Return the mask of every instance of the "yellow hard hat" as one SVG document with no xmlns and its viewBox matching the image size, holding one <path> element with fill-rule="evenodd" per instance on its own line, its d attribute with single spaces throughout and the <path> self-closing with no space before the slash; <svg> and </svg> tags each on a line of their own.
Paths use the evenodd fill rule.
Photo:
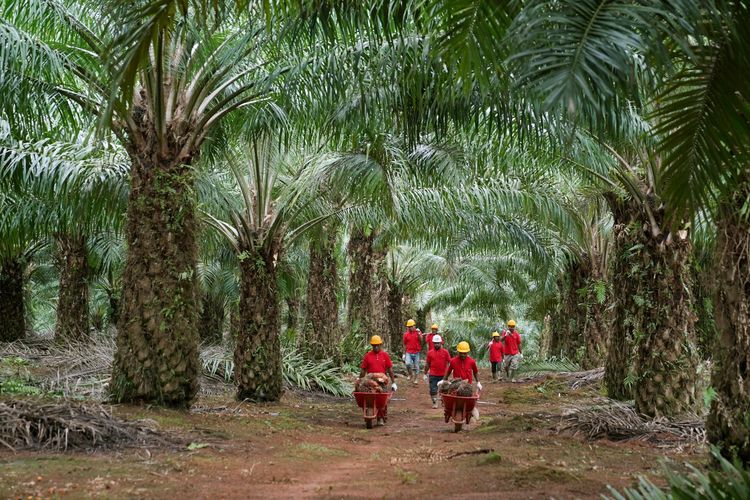
<svg viewBox="0 0 750 500">
<path fill-rule="evenodd" d="M 466 353 L 470 352 L 470 348 L 469 343 L 465 341 L 462 341 L 458 343 L 457 347 L 457 351 L 460 353 Z"/>
<path fill-rule="evenodd" d="M 380 336 L 378 335 L 373 335 L 370 340 L 370 344 L 373 345 L 381 345 L 383 342 Z"/>
<path fill-rule="evenodd" d="M 508 327 L 514 327 L 516 326 L 516 322 L 513 320 L 509 320 L 507 324 Z"/>
<path fill-rule="evenodd" d="M 439 328 L 438 324 L 432 324 L 431 329 L 435 330 L 439 329 Z"/>
<path fill-rule="evenodd" d="M 499 337 L 500 335 L 500 333 L 496 331 L 495 331 L 493 332 L 492 333 L 492 337 Z"/>
<path fill-rule="evenodd" d="M 409 319 L 406 324 L 407 327 L 411 327 L 416 325 L 416 323 L 413 319 Z"/>
</svg>

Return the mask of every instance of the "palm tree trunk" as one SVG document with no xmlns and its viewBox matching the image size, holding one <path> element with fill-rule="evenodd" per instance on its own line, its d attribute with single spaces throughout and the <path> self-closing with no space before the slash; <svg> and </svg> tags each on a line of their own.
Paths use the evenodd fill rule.
<svg viewBox="0 0 750 500">
<path fill-rule="evenodd" d="M 111 388 L 115 401 L 140 401 L 179 406 L 188 405 L 197 392 L 200 369 L 198 350 L 197 312 L 198 307 L 196 271 L 197 256 L 195 208 L 192 189 L 193 179 L 191 167 L 172 159 L 167 159 L 153 146 L 154 151 L 132 151 L 131 190 L 128 207 L 126 238 L 128 251 L 123 278 L 123 289 Z"/>
<path fill-rule="evenodd" d="M 338 303 L 337 299 L 338 273 L 335 252 L 337 238 L 335 228 L 324 227 L 320 238 L 316 241 L 311 241 L 309 251 L 309 262 L 308 285 L 306 296 L 306 303 L 307 325 L 305 329 L 306 350 L 315 359 L 330 359 L 333 354 L 337 344 L 338 332 Z"/>
<path fill-rule="evenodd" d="M 615 220 L 616 258 L 614 266 L 612 287 L 616 292 L 613 325 L 604 380 L 611 398 L 628 400 L 633 394 L 637 411 L 650 416 L 672 416 L 691 410 L 695 402 L 697 352 L 689 266 L 692 255 L 692 246 L 689 240 L 678 233 L 669 238 L 662 234 L 652 235 L 652 223 L 640 207 L 620 202 L 612 205 Z M 660 227 L 664 221 L 664 211 L 653 198 L 649 201 L 654 218 Z"/>
<path fill-rule="evenodd" d="M 80 234 L 62 234 L 57 236 L 58 250 L 58 260 L 60 269 L 59 290 L 55 336 L 55 341 L 83 341 L 89 337 L 89 291 L 88 284 L 89 272 L 86 243 L 84 236 Z"/>
<path fill-rule="evenodd" d="M 400 358 L 403 353 L 403 328 L 404 320 L 402 315 L 403 299 L 403 292 L 397 284 L 391 283 L 388 290 L 387 299 L 388 325 L 388 336 L 390 340 L 390 351 L 395 359 Z"/>
<path fill-rule="evenodd" d="M 366 234 L 362 229 L 354 227 L 350 238 L 348 248 L 350 272 L 349 277 L 349 290 L 347 320 L 350 327 L 361 335 L 367 337 L 372 330 L 373 278 L 375 272 L 373 243 L 374 233 Z"/>
<path fill-rule="evenodd" d="M 718 277 L 716 307 L 716 325 L 719 335 L 714 347 L 715 367 L 712 374 L 712 385 L 716 391 L 707 422 L 708 440 L 719 448 L 725 457 L 737 456 L 746 464 L 750 463 L 750 224 L 745 216 L 741 215 L 743 206 L 750 192 L 750 182 L 739 192 L 728 206 L 722 207 L 717 225 Z"/>
<path fill-rule="evenodd" d="M 300 301 L 295 298 L 286 298 L 285 301 L 287 306 L 286 310 L 287 314 L 286 319 L 286 328 L 290 330 L 295 330 L 296 332 L 299 323 L 300 313 L 299 315 L 300 307 Z"/>
<path fill-rule="evenodd" d="M 641 285 L 639 277 L 632 276 L 633 269 L 638 269 L 629 250 L 641 244 L 638 235 L 639 230 L 632 224 L 635 209 L 621 200 L 614 193 L 606 197 L 614 217 L 613 237 L 615 241 L 613 247 L 614 261 L 612 271 L 613 307 L 611 328 L 605 363 L 604 383 L 610 398 L 624 401 L 632 398 L 631 385 L 631 364 L 635 333 L 641 331 L 643 319 L 642 308 L 632 298 L 638 294 Z"/>
<path fill-rule="evenodd" d="M 608 320 L 604 304 L 599 299 L 597 290 L 603 278 L 599 270 L 598 256 L 593 255 L 591 261 L 592 262 L 590 276 L 587 280 L 585 302 L 585 321 L 582 334 L 585 346 L 580 365 L 585 371 L 601 366 L 606 352 L 606 340 L 608 328 Z"/>
<path fill-rule="evenodd" d="M 281 396 L 283 391 L 280 340 L 279 335 L 280 321 L 274 252 L 251 249 L 243 251 L 245 257 L 241 262 L 240 317 L 240 326 L 234 355 L 237 390 L 237 399 L 241 401 L 247 399 L 265 401 L 277 401 Z"/>
<path fill-rule="evenodd" d="M 24 265 L 20 259 L 7 259 L 0 264 L 0 319 L 0 341 L 7 342 L 23 339 L 26 331 L 24 293 Z"/>
<path fill-rule="evenodd" d="M 643 333 L 637 345 L 635 361 L 636 378 L 635 391 L 635 405 L 638 412 L 651 416 L 675 416 L 692 410 L 695 403 L 696 370 L 698 361 L 690 273 L 690 262 L 692 246 L 686 235 L 684 239 L 678 236 L 668 244 L 660 246 L 653 237 L 647 238 L 652 244 L 645 247 L 642 256 L 642 269 L 646 272 L 643 282 L 648 291 L 640 296 L 650 297 L 649 306 L 644 310 Z"/>
<path fill-rule="evenodd" d="M 225 310 L 224 305 L 221 301 L 206 295 L 201 299 L 201 309 L 199 317 L 199 329 L 201 342 L 215 344 L 221 343 L 223 337 L 223 333 L 225 317 Z"/>
<path fill-rule="evenodd" d="M 381 251 L 373 251 L 373 269 L 374 273 L 372 277 L 373 284 L 372 289 L 372 305 L 371 330 L 370 335 L 375 334 L 382 335 L 386 349 L 393 349 L 389 333 L 390 329 L 391 312 L 389 308 L 389 294 L 393 284 L 389 281 L 387 273 L 387 264 L 386 260 L 387 252 Z"/>
<path fill-rule="evenodd" d="M 553 355 L 562 357 L 577 362 L 579 355 L 579 348 L 583 342 L 582 331 L 586 318 L 585 308 L 580 306 L 581 300 L 579 290 L 586 285 L 587 276 L 584 269 L 579 262 L 571 262 L 566 266 L 564 275 L 559 283 L 561 301 L 556 314 L 557 319 L 551 345 L 551 350 Z"/>
</svg>

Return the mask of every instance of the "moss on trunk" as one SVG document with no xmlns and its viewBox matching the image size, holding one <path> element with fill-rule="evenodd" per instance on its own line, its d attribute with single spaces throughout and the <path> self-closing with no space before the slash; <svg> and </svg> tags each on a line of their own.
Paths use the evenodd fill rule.
<svg viewBox="0 0 750 500">
<path fill-rule="evenodd" d="M 88 285 L 89 271 L 85 236 L 78 234 L 62 234 L 57 236 L 58 256 L 58 264 L 60 272 L 55 341 L 83 341 L 89 337 L 89 289 Z"/>
<path fill-rule="evenodd" d="M 737 456 L 746 464 L 750 464 L 750 223 L 746 216 L 742 216 L 742 210 L 750 193 L 750 181 L 743 190 L 739 190 L 732 201 L 722 207 L 717 222 L 718 230 L 717 247 L 718 257 L 717 270 L 716 327 L 719 335 L 714 347 L 715 367 L 712 376 L 712 385 L 716 391 L 707 422 L 708 440 L 719 448 L 725 457 Z"/>
<path fill-rule="evenodd" d="M 238 400 L 276 401 L 282 396 L 283 387 L 280 340 L 279 336 L 280 320 L 274 256 L 276 252 L 272 249 L 243 249 L 241 264 L 241 284 L 239 310 L 240 318 L 239 330 L 234 355 L 237 392 L 236 396 Z"/>
<path fill-rule="evenodd" d="M 6 259 L 0 265 L 0 319 L 0 341 L 7 342 L 23 339 L 26 331 L 26 325 L 24 295 L 24 272 L 25 266 L 21 259 Z"/>
<path fill-rule="evenodd" d="M 192 168 L 175 158 L 166 158 L 154 145 L 152 150 L 132 150 L 131 191 L 128 206 L 126 237 L 128 250 L 123 279 L 123 290 L 119 313 L 117 345 L 110 388 L 115 401 L 140 401 L 179 406 L 187 406 L 197 393 L 200 368 L 198 355 L 196 258 L 197 250 L 195 235 L 196 227 Z"/>
</svg>

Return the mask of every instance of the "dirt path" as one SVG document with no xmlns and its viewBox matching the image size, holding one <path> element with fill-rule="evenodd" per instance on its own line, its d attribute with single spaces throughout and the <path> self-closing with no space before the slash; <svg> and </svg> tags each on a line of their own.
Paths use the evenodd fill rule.
<svg viewBox="0 0 750 500">
<path fill-rule="evenodd" d="M 233 403 L 230 394 L 203 399 L 191 413 L 167 410 L 149 410 L 138 407 L 117 407 L 115 411 L 122 416 L 155 419 L 162 428 L 187 435 L 200 448 L 190 451 L 136 450 L 90 454 L 41 454 L 0 452 L 0 498 L 35 496 L 85 498 L 101 496 L 111 498 L 390 498 L 402 497 L 465 498 L 599 498 L 609 484 L 620 487 L 632 484 L 637 475 L 660 472 L 659 461 L 666 452 L 646 445 L 605 442 L 588 443 L 579 438 L 559 435 L 550 429 L 556 422 L 545 415 L 558 414 L 567 402 L 593 395 L 569 390 L 560 384 L 540 381 L 521 384 L 485 384 L 480 422 L 457 434 L 444 422 L 441 409 L 432 410 L 425 383 L 414 386 L 402 384 L 389 409 L 389 425 L 366 431 L 354 401 L 315 400 L 289 394 L 280 404 L 252 405 Z M 671 455 L 676 459 L 700 463 L 703 455 Z"/>
</svg>

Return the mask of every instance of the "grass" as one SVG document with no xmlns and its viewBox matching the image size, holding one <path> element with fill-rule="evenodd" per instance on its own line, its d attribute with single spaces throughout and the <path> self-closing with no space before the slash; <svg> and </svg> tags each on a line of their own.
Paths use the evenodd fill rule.
<svg viewBox="0 0 750 500">
<path fill-rule="evenodd" d="M 416 484 L 418 480 L 418 476 L 416 472 L 410 471 L 403 469 L 397 469 L 396 474 L 401 484 Z"/>
<path fill-rule="evenodd" d="M 499 453 L 495 452 L 490 452 L 490 453 L 481 458 L 478 463 L 480 465 L 490 465 L 497 464 L 503 462 L 503 458 Z"/>
<path fill-rule="evenodd" d="M 334 448 L 327 447 L 323 445 L 315 443 L 300 443 L 293 448 L 292 454 L 296 454 L 296 452 L 302 453 L 304 458 L 315 457 L 341 457 L 349 455 L 346 451 Z"/>
</svg>

